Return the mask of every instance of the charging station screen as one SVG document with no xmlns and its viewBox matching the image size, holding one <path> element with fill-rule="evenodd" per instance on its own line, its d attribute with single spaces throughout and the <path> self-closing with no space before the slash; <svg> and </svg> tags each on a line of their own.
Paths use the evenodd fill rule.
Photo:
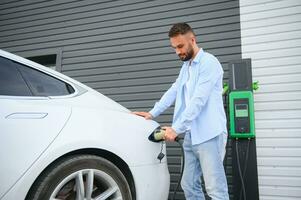
<svg viewBox="0 0 301 200">
<path fill-rule="evenodd" d="M 246 104 L 236 104 L 235 107 L 235 116 L 238 117 L 248 117 L 248 105 Z"/>
</svg>

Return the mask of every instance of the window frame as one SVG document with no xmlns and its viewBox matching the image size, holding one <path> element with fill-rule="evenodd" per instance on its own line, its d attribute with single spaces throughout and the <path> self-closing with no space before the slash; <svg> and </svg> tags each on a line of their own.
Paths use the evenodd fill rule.
<svg viewBox="0 0 301 200">
<path fill-rule="evenodd" d="M 51 55 L 56 55 L 55 71 L 61 72 L 62 70 L 62 49 L 60 48 L 56 49 L 46 49 L 38 50 L 28 51 L 18 54 L 19 55 L 24 58 L 26 59 L 30 57 L 44 56 Z"/>
</svg>

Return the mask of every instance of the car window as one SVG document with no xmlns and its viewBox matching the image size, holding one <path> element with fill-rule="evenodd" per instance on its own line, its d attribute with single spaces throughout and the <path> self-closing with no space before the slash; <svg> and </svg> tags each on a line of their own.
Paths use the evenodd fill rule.
<svg viewBox="0 0 301 200">
<path fill-rule="evenodd" d="M 73 87 L 67 83 L 42 72 L 19 63 L 13 61 L 3 57 L 0 57 L 0 95 L 21 96 L 59 96 L 68 95 L 74 93 L 75 91 Z"/>
<path fill-rule="evenodd" d="M 35 96 L 59 96 L 68 95 L 74 93 L 75 91 L 72 86 L 64 82 L 49 75 L 34 69 L 20 64 L 18 64 L 18 68 L 20 71 L 26 82 L 29 86 L 32 92 Z"/>
<path fill-rule="evenodd" d="M 32 96 L 32 94 L 21 75 L 14 64 L 9 60 L 5 58 L 1 57 L 0 58 L 0 95 L 19 96 Z"/>
</svg>

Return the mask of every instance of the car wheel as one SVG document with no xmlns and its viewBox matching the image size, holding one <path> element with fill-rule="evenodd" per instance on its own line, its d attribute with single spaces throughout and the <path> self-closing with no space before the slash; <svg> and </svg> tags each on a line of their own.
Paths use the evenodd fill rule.
<svg viewBox="0 0 301 200">
<path fill-rule="evenodd" d="M 52 166 L 41 175 L 35 183 L 26 199 L 29 200 L 93 200 L 132 200 L 130 188 L 125 177 L 119 169 L 111 162 L 103 158 L 92 155 L 76 155 L 74 156 L 65 158 Z"/>
</svg>

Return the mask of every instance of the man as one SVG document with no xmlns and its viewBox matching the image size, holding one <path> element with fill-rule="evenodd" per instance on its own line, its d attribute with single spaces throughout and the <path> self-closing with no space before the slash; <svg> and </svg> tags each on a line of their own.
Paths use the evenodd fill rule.
<svg viewBox="0 0 301 200">
<path fill-rule="evenodd" d="M 223 105 L 222 94 L 222 90 L 223 70 L 218 60 L 212 55 L 199 48 L 196 42 L 196 37 L 193 31 L 189 25 L 185 23 L 179 23 L 172 26 L 169 32 L 170 43 L 179 57 L 184 62 L 177 79 L 168 90 L 156 104 L 152 110 L 148 112 L 134 112 L 134 114 L 140 115 L 147 119 L 153 119 L 159 115 L 176 101 L 174 110 L 173 123 L 171 127 L 163 127 L 165 131 L 164 139 L 168 141 L 173 141 L 179 133 L 185 133 L 185 137 L 183 145 L 185 153 L 185 163 L 183 176 L 181 184 L 187 200 L 200 200 L 205 199 L 201 186 L 201 175 L 203 175 L 207 194 L 214 200 L 229 200 L 226 178 L 223 165 L 223 161 L 227 136 L 226 119 Z"/>
</svg>

